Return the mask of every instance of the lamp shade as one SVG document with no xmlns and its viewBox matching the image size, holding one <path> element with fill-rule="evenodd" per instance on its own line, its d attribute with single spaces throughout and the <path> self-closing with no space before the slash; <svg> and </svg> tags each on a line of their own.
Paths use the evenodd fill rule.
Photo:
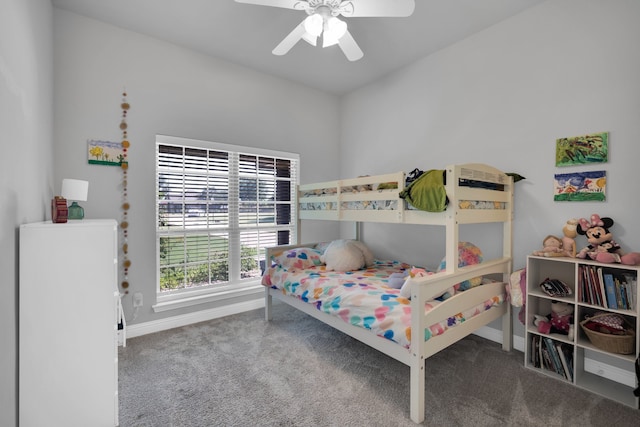
<svg viewBox="0 0 640 427">
<path fill-rule="evenodd" d="M 62 184 L 61 196 L 67 200 L 78 201 L 87 201 L 88 193 L 88 181 L 79 180 L 73 179 L 63 179 Z"/>
</svg>

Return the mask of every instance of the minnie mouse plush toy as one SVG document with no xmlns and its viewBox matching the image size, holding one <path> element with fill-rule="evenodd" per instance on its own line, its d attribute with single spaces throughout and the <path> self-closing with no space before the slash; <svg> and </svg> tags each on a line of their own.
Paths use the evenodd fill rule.
<svg viewBox="0 0 640 427">
<path fill-rule="evenodd" d="M 635 265 L 640 264 L 640 253 L 633 253 L 623 254 L 620 245 L 613 240 L 613 236 L 609 229 L 614 223 L 613 219 L 607 217 L 601 218 L 596 214 L 592 214 L 589 222 L 586 218 L 579 219 L 579 225 L 576 230 L 578 234 L 586 236 L 589 245 L 581 250 L 576 256 L 583 259 L 587 258 L 604 263 L 619 263 L 627 265 Z"/>
</svg>

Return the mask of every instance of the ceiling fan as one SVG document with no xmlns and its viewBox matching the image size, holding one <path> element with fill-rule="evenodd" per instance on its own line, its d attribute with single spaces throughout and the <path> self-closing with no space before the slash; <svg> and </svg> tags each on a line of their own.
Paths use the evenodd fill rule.
<svg viewBox="0 0 640 427">
<path fill-rule="evenodd" d="M 275 48 L 272 53 L 276 55 L 285 55 L 301 38 L 315 47 L 317 43 L 318 37 L 322 36 L 322 48 L 338 44 L 345 55 L 350 61 L 355 61 L 363 57 L 363 52 L 347 29 L 347 24 L 337 16 L 350 17 L 408 17 L 414 12 L 415 0 L 275 0 L 236 0 L 236 2 L 306 11 L 308 16 L 285 37 Z"/>
</svg>

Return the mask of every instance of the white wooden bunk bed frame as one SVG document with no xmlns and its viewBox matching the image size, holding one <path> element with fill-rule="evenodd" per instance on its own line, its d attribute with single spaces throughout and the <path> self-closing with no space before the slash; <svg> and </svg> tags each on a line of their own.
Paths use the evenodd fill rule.
<svg viewBox="0 0 640 427">
<path fill-rule="evenodd" d="M 412 285 L 411 311 L 411 344 L 409 349 L 387 339 L 378 336 L 366 329 L 346 323 L 338 317 L 326 314 L 309 304 L 271 288 L 265 288 L 265 316 L 267 321 L 273 320 L 272 297 L 276 298 L 292 306 L 403 363 L 410 367 L 410 419 L 416 423 L 422 423 L 425 418 L 425 362 L 427 358 L 502 316 L 502 349 L 509 352 L 512 347 L 511 307 L 505 296 L 503 303 L 479 314 L 437 336 L 424 340 L 425 329 L 445 318 L 505 292 L 505 285 L 509 280 L 512 262 L 513 179 L 497 169 L 483 164 L 460 164 L 446 167 L 446 193 L 449 201 L 446 210 L 438 213 L 407 209 L 398 194 L 404 189 L 405 172 L 298 186 L 298 196 L 317 189 L 336 188 L 335 194 L 298 198 L 298 204 L 309 202 L 333 202 L 334 211 L 299 210 L 299 219 L 321 219 L 359 222 L 381 222 L 446 226 L 446 270 L 414 281 Z M 458 257 L 459 224 L 503 223 L 502 257 L 459 268 Z M 483 275 L 501 276 L 501 281 L 472 288 L 458 294 L 426 313 L 424 308 L 426 302 L 442 294 L 454 284 Z M 351 210 L 343 208 L 342 201 L 390 200 L 398 198 L 397 210 Z M 398 182 L 398 189 L 351 192 L 341 192 L 342 187 L 376 185 L 383 182 Z M 469 200 L 502 203 L 505 209 L 462 209 L 459 202 Z M 503 191 L 463 186 L 459 185 L 461 179 L 486 182 L 503 186 Z M 266 257 L 268 263 L 273 254 L 296 247 L 310 247 L 311 243 L 268 248 Z M 421 317 L 415 313 L 424 313 Z"/>
</svg>

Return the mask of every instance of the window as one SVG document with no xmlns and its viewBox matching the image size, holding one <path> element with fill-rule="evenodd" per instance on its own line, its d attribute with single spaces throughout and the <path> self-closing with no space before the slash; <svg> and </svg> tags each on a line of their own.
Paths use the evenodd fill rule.
<svg viewBox="0 0 640 427">
<path fill-rule="evenodd" d="M 299 155 L 293 154 L 163 136 L 158 136 L 156 140 L 157 177 L 156 218 L 158 281 L 158 301 L 196 295 L 229 294 L 256 286 L 260 278 L 267 246 L 295 243 L 297 218 L 295 202 L 295 189 L 298 182 Z"/>
</svg>

